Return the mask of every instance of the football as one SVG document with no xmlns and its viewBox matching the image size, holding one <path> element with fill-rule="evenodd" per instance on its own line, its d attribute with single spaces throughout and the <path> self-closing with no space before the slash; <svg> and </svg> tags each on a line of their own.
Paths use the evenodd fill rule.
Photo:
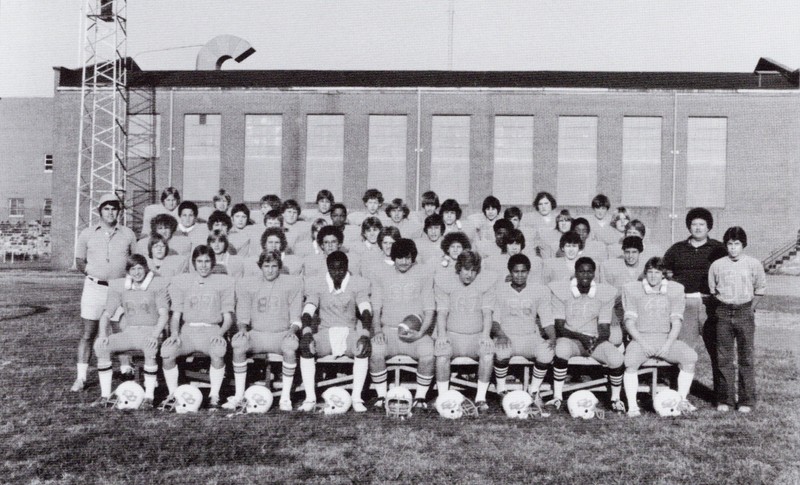
<svg viewBox="0 0 800 485">
<path fill-rule="evenodd" d="M 398 325 L 398 329 L 403 332 L 415 331 L 415 332 L 420 330 L 422 326 L 422 322 L 421 318 L 417 315 L 412 314 L 404 318 L 403 322 Z"/>
</svg>

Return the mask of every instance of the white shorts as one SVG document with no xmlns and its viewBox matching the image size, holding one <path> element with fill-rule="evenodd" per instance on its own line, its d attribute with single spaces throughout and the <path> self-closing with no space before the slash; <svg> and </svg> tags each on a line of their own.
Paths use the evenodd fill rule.
<svg viewBox="0 0 800 485">
<path fill-rule="evenodd" d="M 85 279 L 81 300 L 81 318 L 89 320 L 99 320 L 104 310 L 106 304 L 108 292 L 108 286 L 98 284 L 87 276 Z"/>
</svg>

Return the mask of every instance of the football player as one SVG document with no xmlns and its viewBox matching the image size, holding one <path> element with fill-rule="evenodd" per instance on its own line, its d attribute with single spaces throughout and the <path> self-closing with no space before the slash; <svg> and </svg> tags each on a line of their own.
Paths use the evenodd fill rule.
<svg viewBox="0 0 800 485">
<path fill-rule="evenodd" d="M 534 360 L 533 377 L 528 391 L 536 397 L 537 402 L 541 402 L 538 393 L 543 380 L 553 361 L 556 335 L 550 300 L 550 292 L 547 287 L 537 282 L 529 282 L 528 278 L 531 270 L 531 261 L 526 255 L 516 254 L 508 259 L 507 268 L 510 278 L 509 283 L 501 279 L 489 295 L 487 305 L 494 321 L 498 323 L 497 334 L 494 339 L 495 354 L 494 369 L 497 393 L 505 394 L 509 362 L 512 356 L 520 356 Z M 543 339 L 536 321 L 537 315 L 547 339 Z"/>
<path fill-rule="evenodd" d="M 224 336 L 233 323 L 233 314 L 235 310 L 234 279 L 228 275 L 212 273 L 216 263 L 214 251 L 206 245 L 195 247 L 192 254 L 192 262 L 195 272 L 176 276 L 172 281 L 169 288 L 173 312 L 170 324 L 171 336 L 162 343 L 163 372 L 170 395 L 169 399 L 174 399 L 174 392 L 178 385 L 179 370 L 176 363 L 176 357 L 199 352 L 209 356 L 211 360 L 209 375 L 210 384 L 209 407 L 215 410 L 219 405 L 219 394 L 225 375 L 224 360 L 227 350 L 227 344 Z"/>
<path fill-rule="evenodd" d="M 662 258 L 653 257 L 645 265 L 645 279 L 640 282 L 635 280 L 624 285 L 622 294 L 626 328 L 633 340 L 628 344 L 625 354 L 625 372 L 623 377 L 628 405 L 628 415 L 632 417 L 640 416 L 640 412 L 636 398 L 638 387 L 638 369 L 649 358 L 655 358 L 679 365 L 678 384 L 678 392 L 682 399 L 679 405 L 680 412 L 690 412 L 696 409 L 687 399 L 694 375 L 695 364 L 698 357 L 697 353 L 685 343 L 677 339 L 680 332 L 686 300 L 683 285 L 665 278 L 666 269 Z"/>
<path fill-rule="evenodd" d="M 338 250 L 330 253 L 326 258 L 327 272 L 319 275 L 307 277 L 305 283 L 305 304 L 301 318 L 303 328 L 299 345 L 301 374 L 306 395 L 304 403 L 299 407 L 303 411 L 313 411 L 316 402 L 315 381 L 316 366 L 315 357 L 331 355 L 336 357 L 344 355 L 354 358 L 353 369 L 352 408 L 357 412 L 363 412 L 367 410 L 362 397 L 362 393 L 368 370 L 368 362 L 371 352 L 370 338 L 373 318 L 369 297 L 369 281 L 348 272 L 348 255 Z M 319 325 L 317 334 L 312 331 L 313 315 L 319 310 Z M 356 317 L 357 309 L 361 317 L 359 323 Z"/>
<path fill-rule="evenodd" d="M 115 194 L 106 194 L 101 197 L 97 210 L 100 216 L 100 222 L 85 229 L 78 235 L 75 260 L 77 269 L 86 275 L 81 300 L 81 317 L 83 324 L 83 331 L 79 342 L 77 356 L 77 377 L 71 388 L 73 392 L 83 391 L 87 377 L 88 364 L 94 339 L 97 333 L 99 321 L 106 304 L 109 280 L 124 277 L 128 256 L 136 251 L 136 235 L 128 228 L 118 224 L 118 217 L 123 205 Z M 120 358 L 121 372 L 127 374 L 133 372 L 126 355 Z"/>
<path fill-rule="evenodd" d="M 392 270 L 372 284 L 372 302 L 375 318 L 372 342 L 372 355 L 370 359 L 370 374 L 378 396 L 375 406 L 383 409 L 387 392 L 387 380 L 386 359 L 398 355 L 407 355 L 418 361 L 414 407 L 426 407 L 426 396 L 434 375 L 435 360 L 433 339 L 426 333 L 433 322 L 434 312 L 436 308 L 433 290 L 433 274 L 430 269 L 416 264 L 417 250 L 413 240 L 401 238 L 393 243 L 391 250 L 391 257 L 394 263 Z M 401 329 L 400 324 L 410 317 L 419 319 L 422 323 L 419 329 Z"/>
<path fill-rule="evenodd" d="M 441 206 L 439 212 L 443 219 L 445 224 L 445 235 L 446 235 L 452 232 L 463 232 L 472 242 L 475 238 L 475 231 L 473 226 L 467 221 L 461 221 L 462 211 L 459 203 L 454 199 L 446 199 Z"/>
<path fill-rule="evenodd" d="M 361 244 L 355 244 L 350 247 L 350 252 L 360 254 L 362 261 L 366 258 L 374 254 L 376 255 L 381 252 L 378 240 L 380 232 L 384 225 L 379 218 L 370 216 L 365 218 L 360 224 L 361 230 Z"/>
<path fill-rule="evenodd" d="M 183 237 L 188 237 L 190 250 L 187 254 L 190 254 L 195 247 L 206 244 L 206 240 L 209 232 L 207 226 L 203 224 L 198 224 L 198 207 L 194 202 L 188 201 L 182 201 L 178 207 L 179 219 L 178 229 L 174 237 L 176 238 Z"/>
<path fill-rule="evenodd" d="M 112 353 L 134 350 L 143 351 L 145 359 L 144 368 L 145 399 L 143 406 L 152 407 L 158 367 L 156 359 L 161 334 L 169 319 L 169 300 L 165 281 L 149 271 L 146 258 L 138 253 L 128 257 L 126 264 L 127 277 L 110 281 L 106 305 L 100 320 L 98 336 L 94 343 L 94 348 L 98 361 L 98 375 L 100 384 L 101 396 L 97 403 L 106 407 L 112 392 L 112 372 L 111 357 Z M 125 311 L 119 326 L 121 330 L 109 334 L 108 329 L 112 318 L 119 311 Z"/>
<path fill-rule="evenodd" d="M 410 210 L 406 203 L 400 198 L 394 198 L 391 203 L 387 205 L 385 212 L 388 219 L 384 225 L 397 227 L 406 238 L 412 239 L 420 237 L 422 233 L 422 225 L 415 221 L 409 219 Z"/>
<path fill-rule="evenodd" d="M 250 211 L 246 204 L 240 203 L 233 205 L 231 212 L 232 226 L 228 233 L 229 243 L 233 250 L 231 252 L 240 257 L 257 257 L 259 239 L 263 230 L 260 224 L 256 226 L 250 218 Z"/>
<path fill-rule="evenodd" d="M 261 197 L 260 202 L 260 208 L 255 210 L 251 211 L 251 218 L 256 225 L 260 226 L 263 231 L 264 226 L 264 218 L 267 213 L 273 210 L 277 210 L 281 213 L 282 203 L 280 197 L 274 194 L 268 194 Z"/>
<path fill-rule="evenodd" d="M 337 203 L 332 206 L 330 213 L 331 222 L 332 226 L 337 228 L 342 232 L 344 239 L 341 245 L 346 248 L 345 251 L 348 251 L 350 247 L 358 245 L 361 240 L 361 225 L 347 224 L 348 214 L 346 206 L 340 203 Z"/>
<path fill-rule="evenodd" d="M 180 255 L 176 254 L 168 255 L 169 251 L 169 243 L 164 237 L 157 233 L 154 233 L 148 237 L 147 260 L 148 268 L 156 275 L 168 280 L 175 275 L 183 273 L 188 270 L 188 255 Z"/>
<path fill-rule="evenodd" d="M 551 258 L 545 259 L 543 265 L 543 283 L 548 284 L 552 282 L 568 280 L 574 276 L 575 272 L 575 265 L 583 246 L 583 241 L 577 233 L 573 232 L 567 232 L 560 237 L 559 250 L 563 253 L 563 257 Z"/>
<path fill-rule="evenodd" d="M 316 238 L 317 245 L 322 251 L 309 254 L 303 259 L 303 274 L 306 279 L 325 274 L 327 267 L 327 257 L 334 252 L 338 251 L 342 248 L 343 240 L 343 234 L 339 229 L 331 225 L 322 227 L 317 233 Z M 356 254 L 352 254 L 349 259 L 350 262 L 349 267 L 353 269 L 353 273 L 357 273 L 359 265 L 359 260 Z"/>
<path fill-rule="evenodd" d="M 172 215 L 177 221 L 178 213 L 177 208 L 181 201 L 181 197 L 178 189 L 171 187 L 166 187 L 160 195 L 161 203 L 148 205 L 144 208 L 142 219 L 142 237 L 149 236 L 152 232 L 152 227 L 151 220 L 159 214 L 167 214 Z"/>
<path fill-rule="evenodd" d="M 219 211 L 230 215 L 230 211 L 229 211 L 232 199 L 229 193 L 224 189 L 219 189 L 212 198 L 212 206 L 205 206 L 199 209 L 197 216 L 197 219 L 201 222 L 207 222 L 211 214 L 216 211 Z"/>
<path fill-rule="evenodd" d="M 304 255 L 297 251 L 295 246 L 300 241 L 308 241 L 311 229 L 311 223 L 299 220 L 301 209 L 300 205 L 294 199 L 288 199 L 281 204 L 280 212 L 283 218 L 287 241 L 287 248 L 300 257 Z"/>
<path fill-rule="evenodd" d="M 316 197 L 317 208 L 310 210 L 306 216 L 306 221 L 312 221 L 321 218 L 325 219 L 330 224 L 332 223 L 331 218 L 331 212 L 332 206 L 335 202 L 332 192 L 326 189 L 324 189 L 319 191 Z"/>
<path fill-rule="evenodd" d="M 569 359 L 574 356 L 590 356 L 608 368 L 608 378 L 611 385 L 611 406 L 613 411 L 623 413 L 626 409 L 620 398 L 624 362 L 623 355 L 609 340 L 613 307 L 617 291 L 609 285 L 595 282 L 596 263 L 590 258 L 582 257 L 575 262 L 575 277 L 570 280 L 557 281 L 549 284 L 556 328 L 558 338 L 555 346 L 553 399 L 546 404 L 555 409 L 560 409 L 563 399 L 563 388 L 567 373 Z"/>
<path fill-rule="evenodd" d="M 412 213 L 409 217 L 416 222 L 423 222 L 428 216 L 439 213 L 440 201 L 438 195 L 433 191 L 425 191 L 420 198 L 420 206 L 422 209 Z"/>
<path fill-rule="evenodd" d="M 349 223 L 358 226 L 362 224 L 364 220 L 370 217 L 378 218 L 382 223 L 386 216 L 384 214 L 380 209 L 384 202 L 384 198 L 382 192 L 374 188 L 366 190 L 362 198 L 365 210 L 355 212 L 349 215 Z"/>
<path fill-rule="evenodd" d="M 604 245 L 612 245 L 618 243 L 619 239 L 619 233 L 613 228 L 612 223 L 613 214 L 610 212 L 611 204 L 609 198 L 603 194 L 598 194 L 592 199 L 591 204 L 593 215 L 588 218 L 587 222 L 590 226 L 590 231 L 593 239 L 598 241 Z"/>
<path fill-rule="evenodd" d="M 391 258 L 391 250 L 394 243 L 401 238 L 401 233 L 395 226 L 385 226 L 380 231 L 377 240 L 381 252 L 373 251 L 364 254 L 364 259 L 360 262 L 360 266 L 356 267 L 351 262 L 350 267 L 354 270 L 350 272 L 359 274 L 373 283 L 379 278 L 386 274 L 392 274 L 394 262 Z"/>
<path fill-rule="evenodd" d="M 598 263 L 606 260 L 608 256 L 608 251 L 605 243 L 590 237 L 591 231 L 591 226 L 585 218 L 580 217 L 573 220 L 571 230 L 579 235 L 582 241 L 581 256 L 589 257 Z"/>
<path fill-rule="evenodd" d="M 418 259 L 421 264 L 439 264 L 442 260 L 444 254 L 441 247 L 441 239 L 445 230 L 443 220 L 439 214 L 434 214 L 425 218 L 424 224 L 423 235 L 415 241 L 418 251 Z"/>
<path fill-rule="evenodd" d="M 498 198 L 491 195 L 485 198 L 482 204 L 482 212 L 477 214 L 472 214 L 466 218 L 475 229 L 476 233 L 476 241 L 485 241 L 491 243 L 495 240 L 495 235 L 494 226 L 500 216 L 501 204 Z"/>
<path fill-rule="evenodd" d="M 278 228 L 267 228 L 261 236 L 260 245 L 263 253 L 277 251 L 281 256 L 281 274 L 302 275 L 302 260 L 294 255 L 286 254 L 288 243 L 286 239 L 285 232 Z M 255 276 L 260 276 L 260 267 L 257 263 L 258 257 L 246 263 L 246 267 L 245 274 L 253 275 L 251 268 L 256 270 Z"/>
<path fill-rule="evenodd" d="M 613 258 L 603 262 L 598 270 L 598 282 L 609 284 L 616 288 L 618 292 L 614 308 L 614 313 L 612 318 L 611 335 L 610 341 L 615 345 L 621 344 L 623 340 L 624 326 L 624 311 L 622 301 L 622 289 L 625 284 L 643 279 L 644 263 L 640 257 L 643 247 L 641 237 L 625 237 L 622 243 L 623 253 L 623 258 Z"/>
<path fill-rule="evenodd" d="M 485 276 L 481 277 L 481 258 L 478 253 L 471 251 L 464 251 L 458 257 L 455 264 L 455 277 L 443 278 L 436 281 L 435 289 L 437 313 L 436 339 L 435 346 L 437 387 L 440 394 L 448 390 L 450 377 L 451 361 L 452 357 L 468 357 L 479 361 L 478 378 L 475 404 L 482 413 L 488 411 L 486 396 L 491 377 L 494 354 L 493 344 L 490 335 L 492 326 L 491 309 L 488 294 L 494 281 Z"/>
<path fill-rule="evenodd" d="M 158 234 L 170 243 L 170 255 L 178 254 L 183 255 L 188 255 L 190 244 L 187 238 L 177 238 L 173 240 L 173 236 L 177 228 L 178 224 L 177 220 L 170 214 L 156 214 L 150 221 L 151 227 L 148 232 L 148 236 L 141 239 L 137 242 L 136 251 L 138 254 L 147 255 L 150 241 L 150 235 Z"/>
<path fill-rule="evenodd" d="M 234 381 L 235 379 L 235 394 L 223 407 L 235 410 L 241 403 L 245 393 L 247 370 L 247 352 L 257 353 L 266 352 L 282 354 L 282 389 L 279 407 L 283 411 L 292 411 L 292 406 L 290 393 L 297 363 L 296 353 L 302 325 L 300 319 L 302 309 L 303 285 L 300 277 L 282 274 L 282 261 L 280 251 L 265 251 L 259 258 L 257 263 L 262 272 L 261 276 L 246 278 L 236 283 L 236 311 L 238 332 L 232 338 Z"/>
</svg>

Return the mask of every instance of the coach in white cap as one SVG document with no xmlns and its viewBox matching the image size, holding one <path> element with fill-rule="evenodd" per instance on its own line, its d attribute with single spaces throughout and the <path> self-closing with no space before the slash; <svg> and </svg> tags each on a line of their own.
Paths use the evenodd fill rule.
<svg viewBox="0 0 800 485">
<path fill-rule="evenodd" d="M 136 238 L 132 230 L 118 224 L 118 217 L 122 207 L 121 202 L 115 194 L 111 193 L 102 196 L 97 209 L 100 215 L 100 222 L 83 230 L 79 235 L 75 256 L 77 269 L 86 275 L 81 301 L 81 318 L 83 322 L 83 332 L 78 346 L 77 367 L 77 378 L 71 389 L 74 393 L 83 390 L 87 375 L 88 364 L 93 341 L 98 329 L 98 323 L 106 302 L 108 289 L 108 282 L 113 279 L 124 277 L 127 257 L 135 252 Z M 120 361 L 126 365 L 128 361 Z"/>
</svg>

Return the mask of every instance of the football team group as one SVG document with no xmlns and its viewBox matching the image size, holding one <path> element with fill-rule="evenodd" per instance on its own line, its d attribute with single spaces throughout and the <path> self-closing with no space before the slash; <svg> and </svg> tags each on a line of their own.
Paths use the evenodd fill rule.
<svg viewBox="0 0 800 485">
<path fill-rule="evenodd" d="M 492 381 L 509 417 L 563 410 L 586 417 L 600 411 L 597 399 L 586 390 L 564 397 L 570 357 L 590 357 L 605 368 L 610 389 L 608 409 L 634 417 L 642 414 L 637 399 L 639 368 L 652 358 L 678 365 L 677 390 L 662 391 L 652 402 L 675 414 L 695 411 L 688 398 L 698 356 L 696 349 L 704 346 L 710 354 L 717 411 L 751 412 L 756 402 L 754 371 L 754 309 L 767 284 L 760 261 L 743 253 L 748 238 L 741 226 L 725 229 L 722 242 L 709 237 L 714 217 L 704 208 L 692 208 L 684 218 L 690 236 L 665 250 L 647 238 L 645 225 L 621 206 L 612 211 L 609 199 L 601 193 L 591 200 L 592 211 L 584 219 L 558 209 L 555 198 L 545 191 L 536 195 L 529 215 L 487 196 L 480 212 L 465 218 L 456 199 L 441 201 L 433 191 L 421 195 L 421 211 L 411 211 L 401 198 L 386 204 L 380 191 L 371 188 L 363 195 L 363 210 L 352 213 L 327 190 L 319 191 L 314 210 L 302 210 L 298 202 L 267 195 L 253 212 L 221 189 L 207 208 L 182 200 L 176 188 L 165 189 L 158 204 L 146 207 L 141 240 L 118 222 L 122 203 L 113 195 L 104 195 L 99 204 L 100 222 L 79 233 L 76 266 L 86 275 L 81 302 L 82 327 L 74 392 L 84 390 L 91 351 L 96 353 L 100 393 L 97 406 L 153 407 L 159 362 L 169 396 L 157 407 L 195 412 L 205 400 L 196 387 L 179 384 L 181 357 L 202 354 L 210 358 L 208 408 L 265 412 L 272 406 L 272 394 L 264 385 L 248 385 L 248 364 L 253 353 L 282 355 L 280 411 L 364 412 L 373 407 L 397 415 L 434 406 L 446 418 L 488 411 L 487 395 Z M 330 387 L 317 402 L 317 360 L 329 356 L 352 362 L 352 391 Z M 468 357 L 478 364 L 474 403 L 449 387 L 453 358 Z M 404 355 L 416 361 L 416 394 L 401 386 L 388 389 L 387 359 Z M 515 356 L 532 362 L 532 377 L 524 392 L 508 390 L 509 362 Z M 144 353 L 144 388 L 132 381 L 131 350 Z M 112 394 L 112 356 L 118 353 L 124 383 Z M 220 397 L 227 366 L 233 369 L 234 391 L 223 404 Z M 292 385 L 298 365 L 305 399 L 293 405 Z M 544 403 L 539 389 L 552 368 L 552 397 Z M 363 395 L 368 373 L 376 396 L 367 405 Z M 428 392 L 435 379 L 438 399 L 430 405 Z"/>
</svg>

